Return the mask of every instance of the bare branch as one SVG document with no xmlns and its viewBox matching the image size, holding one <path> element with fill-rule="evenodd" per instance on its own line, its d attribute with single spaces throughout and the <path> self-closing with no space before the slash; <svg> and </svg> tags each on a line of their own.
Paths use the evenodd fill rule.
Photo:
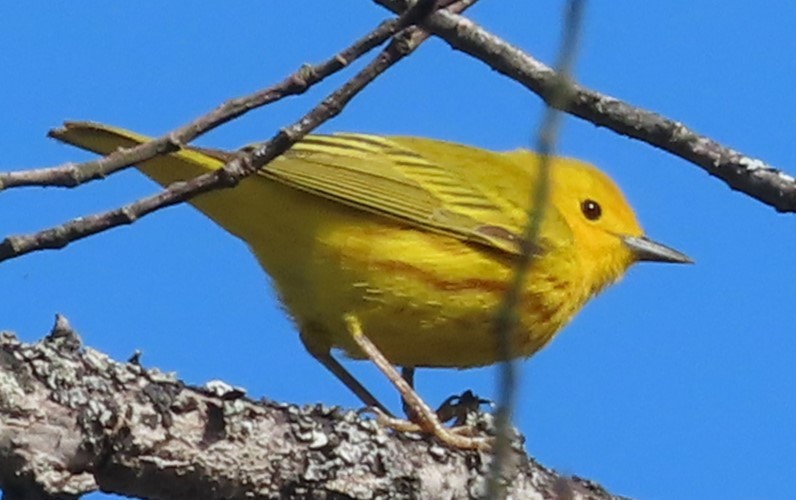
<svg viewBox="0 0 796 500">
<path fill-rule="evenodd" d="M 228 100 L 217 108 L 187 124 L 154 140 L 127 150 L 122 150 L 97 160 L 77 164 L 69 163 L 56 167 L 5 172 L 0 172 L 0 189 L 28 186 L 74 187 L 86 182 L 103 178 L 128 166 L 145 161 L 157 155 L 176 151 L 201 135 L 252 110 L 265 106 L 289 96 L 300 95 L 317 83 L 348 66 L 349 64 L 384 42 L 407 24 L 407 15 L 394 19 L 385 21 L 350 46 L 320 64 L 314 65 L 305 65 L 279 83 L 249 95 Z"/>
<path fill-rule="evenodd" d="M 30 234 L 7 236 L 0 244 L 0 262 L 35 251 L 61 248 L 72 242 L 117 226 L 129 224 L 157 210 L 186 201 L 200 194 L 216 189 L 234 187 L 243 178 L 252 174 L 285 151 L 305 135 L 326 121 L 340 113 L 347 103 L 376 78 L 396 63 L 414 51 L 430 35 L 422 29 L 413 26 L 403 29 L 374 60 L 294 124 L 281 130 L 268 141 L 239 155 L 221 169 L 205 174 L 186 182 L 175 183 L 158 193 L 114 210 L 75 219 L 54 227 Z M 448 8 L 459 10 L 469 7 L 476 0 L 460 0 Z M 160 143 L 155 141 L 147 144 Z"/>
<path fill-rule="evenodd" d="M 731 188 L 742 192 L 782 212 L 796 212 L 796 178 L 763 162 L 719 143 L 690 129 L 681 123 L 598 92 L 576 85 L 573 90 L 574 94 L 562 110 L 600 126 L 606 127 L 620 134 L 643 141 L 697 165 L 710 174 L 721 179 Z M 422 24 L 453 47 L 480 60 L 495 70 L 518 82 L 541 97 L 548 105 L 557 106 L 553 99 L 557 78 L 555 71 L 519 49 L 463 17 L 449 12 L 439 11 L 427 17 Z M 393 11 L 401 11 L 406 0 L 373 0 L 377 3 Z"/>
<path fill-rule="evenodd" d="M 350 411 L 318 405 L 304 408 L 267 401 L 256 402 L 244 397 L 243 392 L 218 381 L 201 388 L 190 387 L 169 375 L 131 363 L 119 363 L 84 345 L 60 316 L 50 336 L 35 344 L 21 343 L 9 333 L 0 334 L 0 457 L 0 487 L 9 498 L 34 498 L 75 496 L 95 490 L 152 498 L 372 498 L 376 495 L 392 498 L 471 498 L 483 495 L 490 454 L 447 449 L 418 435 L 390 432 Z M 520 441 L 514 441 L 511 454 L 509 492 L 516 498 L 571 498 L 598 499 L 615 498 L 599 486 L 586 480 L 561 476 L 526 457 Z M 483 429 L 490 427 L 488 415 L 478 420 Z"/>
</svg>

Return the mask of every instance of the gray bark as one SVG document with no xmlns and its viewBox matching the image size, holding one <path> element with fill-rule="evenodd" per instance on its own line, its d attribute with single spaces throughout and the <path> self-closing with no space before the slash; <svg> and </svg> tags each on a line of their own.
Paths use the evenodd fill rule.
<svg viewBox="0 0 796 500">
<path fill-rule="evenodd" d="M 220 382 L 193 388 L 156 369 L 144 369 L 135 362 L 119 363 L 84 345 L 61 316 L 50 334 L 39 342 L 27 345 L 8 333 L 0 333 L 0 482 L 5 498 L 69 498 L 97 490 L 138 497 L 163 498 L 475 498 L 483 495 L 490 457 L 488 453 L 447 449 L 425 436 L 390 432 L 354 411 L 320 405 L 306 407 L 246 398 L 244 392 Z M 560 475 L 527 457 L 518 436 L 504 474 L 512 498 L 616 498 L 591 481 Z M 476 419 L 480 431 L 489 433 L 491 420 L 487 414 Z"/>
</svg>

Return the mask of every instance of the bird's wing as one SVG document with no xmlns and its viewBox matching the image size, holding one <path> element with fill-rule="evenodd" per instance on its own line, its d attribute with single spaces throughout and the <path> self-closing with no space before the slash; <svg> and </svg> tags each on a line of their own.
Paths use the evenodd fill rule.
<svg viewBox="0 0 796 500">
<path fill-rule="evenodd" d="M 526 222 L 529 191 L 522 191 L 523 200 L 506 200 L 498 190 L 481 188 L 483 177 L 517 174 L 517 164 L 503 158 L 502 154 L 469 147 L 429 140 L 356 134 L 311 135 L 296 144 L 281 157 L 261 170 L 260 174 L 300 189 L 367 211 L 402 221 L 412 226 L 447 234 L 512 254 L 520 253 L 523 243 L 521 235 Z M 569 233 L 569 228 L 556 210 L 547 207 L 544 227 L 559 227 L 558 232 Z M 539 241 L 536 246 L 545 247 L 545 241 Z M 469 171 L 475 169 L 480 171 L 480 175 Z"/>
</svg>

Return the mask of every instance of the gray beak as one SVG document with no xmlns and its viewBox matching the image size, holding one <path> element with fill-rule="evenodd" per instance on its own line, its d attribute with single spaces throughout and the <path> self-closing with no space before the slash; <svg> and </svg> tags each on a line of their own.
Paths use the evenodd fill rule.
<svg viewBox="0 0 796 500">
<path fill-rule="evenodd" d="M 689 257 L 678 251 L 664 245 L 651 240 L 644 236 L 639 237 L 631 236 L 621 236 L 622 241 L 633 253 L 638 261 L 648 261 L 670 263 L 694 263 Z"/>
</svg>

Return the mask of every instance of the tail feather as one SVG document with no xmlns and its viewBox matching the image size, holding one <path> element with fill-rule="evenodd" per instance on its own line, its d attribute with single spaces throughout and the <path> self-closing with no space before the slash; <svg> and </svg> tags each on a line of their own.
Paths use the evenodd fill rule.
<svg viewBox="0 0 796 500">
<path fill-rule="evenodd" d="M 225 158 L 222 151 L 186 148 L 176 152 L 151 159 L 135 166 L 142 172 L 156 182 L 164 187 L 171 183 L 190 179 L 223 166 Z M 66 122 L 63 127 L 51 130 L 48 136 L 71 145 L 103 155 L 108 155 L 120 149 L 128 149 L 151 140 L 153 138 L 127 130 L 93 122 Z"/>
</svg>

